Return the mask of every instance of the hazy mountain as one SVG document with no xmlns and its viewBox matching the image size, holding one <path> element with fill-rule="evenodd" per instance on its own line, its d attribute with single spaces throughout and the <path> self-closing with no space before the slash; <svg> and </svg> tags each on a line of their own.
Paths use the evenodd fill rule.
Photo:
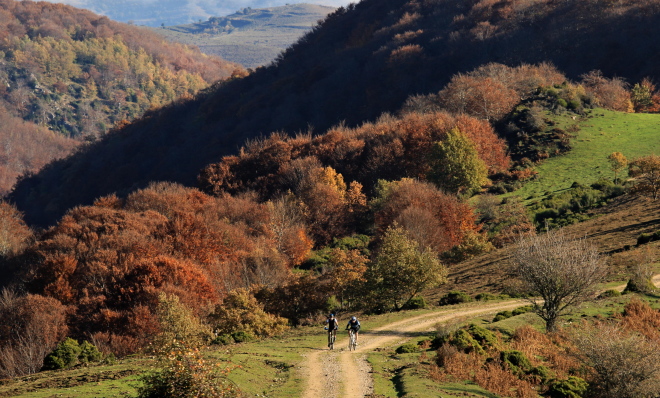
<svg viewBox="0 0 660 398">
<path fill-rule="evenodd" d="M 293 4 L 284 6 L 259 9 L 245 8 L 241 11 L 224 17 L 212 17 L 205 21 L 190 24 L 154 29 L 174 41 L 198 46 L 204 53 L 218 55 L 227 60 L 238 63 L 251 68 L 268 64 L 283 50 L 293 43 L 312 27 L 318 21 L 336 9 L 331 7 L 309 4 Z"/>
<path fill-rule="evenodd" d="M 330 6 L 339 6 L 349 4 L 348 0 L 225 0 L 221 1 L 215 0 L 46 0 L 53 2 L 63 3 L 90 10 L 96 13 L 107 16 L 111 19 L 123 22 L 133 21 L 135 24 L 151 26 L 170 25 L 178 25 L 205 20 L 210 17 L 227 15 L 248 7 L 255 8 L 262 8 L 280 6 L 291 4 L 305 3 Z"/>
</svg>

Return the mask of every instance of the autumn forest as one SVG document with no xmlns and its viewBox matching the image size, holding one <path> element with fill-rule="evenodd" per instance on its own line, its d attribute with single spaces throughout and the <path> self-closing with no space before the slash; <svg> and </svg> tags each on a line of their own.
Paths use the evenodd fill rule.
<svg viewBox="0 0 660 398">
<path fill-rule="evenodd" d="M 158 359 L 159 372 L 133 371 L 141 384 L 131 390 L 140 397 L 238 397 L 251 389 L 233 355 L 268 347 L 266 356 L 277 355 L 276 342 L 293 337 L 318 345 L 308 331 L 324 322 L 329 312 L 363 317 L 374 323 L 407 319 L 404 315 L 447 317 L 406 331 L 404 344 L 375 345 L 385 334 L 374 332 L 364 347 L 374 381 L 365 397 L 424 395 L 458 386 L 483 397 L 655 397 L 660 389 L 660 315 L 654 278 L 660 242 L 656 200 L 660 189 L 660 158 L 656 156 L 660 106 L 657 64 L 647 56 L 656 49 L 660 2 L 653 0 L 590 1 L 465 0 L 363 0 L 328 15 L 266 67 L 248 69 L 162 38 L 155 31 L 116 22 L 75 7 L 43 2 L 0 0 L 0 227 L 0 379 L 15 379 L 35 374 Z M 300 364 L 300 358 L 287 359 L 283 349 L 277 376 Z M 294 395 L 312 391 L 286 377 Z M 396 370 L 386 370 L 386 361 L 401 363 Z M 459 318 L 445 308 L 472 313 Z M 628 367 L 639 371 L 633 377 L 621 374 Z M 30 392 L 11 380 L 14 391 Z"/>
</svg>

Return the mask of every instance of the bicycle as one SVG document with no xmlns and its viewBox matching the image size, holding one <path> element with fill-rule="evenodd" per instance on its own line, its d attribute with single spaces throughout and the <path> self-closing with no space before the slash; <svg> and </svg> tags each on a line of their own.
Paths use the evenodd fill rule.
<svg viewBox="0 0 660 398">
<path fill-rule="evenodd" d="M 333 350 L 334 348 L 334 344 L 336 337 L 333 332 L 332 330 L 328 330 L 328 346 L 330 350 Z"/>
<path fill-rule="evenodd" d="M 357 344 L 356 339 L 355 332 L 353 329 L 349 329 L 349 351 L 353 350 L 354 351 L 356 350 Z"/>
</svg>

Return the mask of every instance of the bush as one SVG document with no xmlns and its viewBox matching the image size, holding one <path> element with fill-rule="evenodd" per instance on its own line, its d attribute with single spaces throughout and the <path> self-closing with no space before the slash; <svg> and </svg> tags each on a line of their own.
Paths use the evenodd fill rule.
<svg viewBox="0 0 660 398">
<path fill-rule="evenodd" d="M 471 302 L 472 298 L 466 293 L 458 291 L 451 291 L 442 297 L 439 302 L 439 306 L 453 305 L 463 303 Z"/>
<path fill-rule="evenodd" d="M 476 295 L 475 298 L 478 301 L 488 301 L 497 299 L 498 297 L 490 293 L 480 293 Z"/>
<path fill-rule="evenodd" d="M 44 360 L 43 370 L 55 370 L 68 368 L 74 365 L 78 362 L 78 356 L 81 352 L 81 348 L 78 342 L 68 337 L 66 340 L 62 342 L 49 354 L 48 354 Z"/>
<path fill-rule="evenodd" d="M 143 387 L 138 388 L 138 398 L 180 398 L 197 397 L 220 398 L 231 398 L 243 396 L 240 390 L 231 382 L 226 379 L 230 369 L 225 367 L 220 367 L 216 360 L 212 363 L 205 360 L 199 349 L 194 349 L 175 343 L 172 350 L 167 357 L 162 359 L 162 370 L 142 376 Z M 227 370 L 219 370 L 223 368 Z"/>
<path fill-rule="evenodd" d="M 455 346 L 445 343 L 439 347 L 436 353 L 436 364 L 442 368 L 445 364 L 445 360 L 457 354 L 458 354 L 458 350 Z"/>
<path fill-rule="evenodd" d="M 600 297 L 609 298 L 615 297 L 619 297 L 622 295 L 620 291 L 613 289 L 611 289 L 604 292 L 600 295 Z"/>
<path fill-rule="evenodd" d="M 571 376 L 566 380 L 557 381 L 551 384 L 548 393 L 551 398 L 582 398 L 588 389 L 588 383 L 584 380 L 578 377 Z"/>
<path fill-rule="evenodd" d="M 397 354 L 404 354 L 417 352 L 419 348 L 417 344 L 410 342 L 412 343 L 407 343 L 400 346 L 395 350 Z"/>
<path fill-rule="evenodd" d="M 116 360 L 114 353 L 110 352 L 103 360 L 103 364 L 108 365 L 114 365 L 117 363 Z"/>
<path fill-rule="evenodd" d="M 581 102 L 578 100 L 571 100 L 568 104 L 568 109 L 577 109 L 581 107 Z"/>
<path fill-rule="evenodd" d="M 546 384 L 549 381 L 554 377 L 554 373 L 548 368 L 544 366 L 540 366 L 533 368 L 530 374 L 536 376 L 540 379 L 542 384 Z"/>
<path fill-rule="evenodd" d="M 423 296 L 416 296 L 409 300 L 403 307 L 403 309 L 409 310 L 426 308 L 427 304 Z"/>
<path fill-rule="evenodd" d="M 274 335 L 280 334 L 287 329 L 287 319 L 275 316 L 265 312 L 264 305 L 258 302 L 252 293 L 245 289 L 235 289 L 224 299 L 223 303 L 217 306 L 214 313 L 209 317 L 216 325 L 219 333 L 233 335 L 237 332 L 243 331 L 254 337 L 271 337 Z M 239 341 L 234 337 L 237 342 Z"/>
<path fill-rule="evenodd" d="M 522 352 L 515 350 L 509 350 L 507 351 L 502 351 L 500 355 L 501 359 L 504 364 L 508 365 L 511 370 L 514 374 L 523 373 L 527 373 L 531 372 L 533 368 L 528 358 Z"/>
<path fill-rule="evenodd" d="M 459 329 L 454 335 L 451 341 L 452 344 L 456 346 L 460 350 L 469 353 L 473 351 L 479 354 L 483 355 L 485 352 L 480 344 L 464 329 Z"/>
<path fill-rule="evenodd" d="M 643 233 L 638 236 L 637 240 L 637 244 L 638 246 L 644 244 L 659 240 L 660 240 L 660 231 L 655 231 L 657 232 L 647 234 Z"/>
<path fill-rule="evenodd" d="M 213 341 L 212 339 L 211 344 L 218 345 L 227 345 L 232 344 L 235 342 L 233 337 L 231 335 L 227 334 L 217 336 Z"/>
<path fill-rule="evenodd" d="M 231 336 L 236 343 L 240 343 L 247 342 L 254 340 L 254 336 L 244 331 L 239 331 L 231 334 Z"/>
<path fill-rule="evenodd" d="M 533 306 L 523 306 L 525 307 L 520 307 L 512 311 L 512 316 L 516 316 L 524 314 L 533 311 Z"/>
<path fill-rule="evenodd" d="M 341 308 L 341 304 L 334 294 L 328 298 L 326 305 L 326 312 L 334 313 L 338 312 Z"/>
<path fill-rule="evenodd" d="M 494 319 L 493 318 L 493 322 L 496 322 L 507 319 L 513 316 L 512 312 L 510 311 L 504 311 L 497 313 Z"/>
<path fill-rule="evenodd" d="M 474 338 L 477 341 L 483 346 L 496 347 L 498 344 L 498 339 L 494 333 L 482 327 L 472 324 L 468 329 L 469 332 Z"/>
<path fill-rule="evenodd" d="M 80 352 L 78 356 L 79 363 L 84 363 L 97 362 L 102 360 L 103 356 L 96 346 L 86 341 L 84 341 L 80 346 Z"/>
<path fill-rule="evenodd" d="M 562 107 L 565 108 L 569 105 L 567 103 L 563 98 L 562 100 L 561 98 L 557 100 L 557 104 Z"/>
<path fill-rule="evenodd" d="M 645 281 L 639 281 L 632 278 L 628 282 L 623 292 L 624 294 L 629 293 L 643 293 L 655 291 L 658 288 L 653 284 L 652 279 Z"/>
</svg>

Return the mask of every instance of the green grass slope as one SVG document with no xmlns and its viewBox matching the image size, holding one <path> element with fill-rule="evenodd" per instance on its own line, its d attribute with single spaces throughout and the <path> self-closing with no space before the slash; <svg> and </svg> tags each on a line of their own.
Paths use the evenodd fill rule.
<svg viewBox="0 0 660 398">
<path fill-rule="evenodd" d="M 323 18 L 336 8 L 310 4 L 292 4 L 284 6 L 252 10 L 248 9 L 223 17 L 213 17 L 206 21 L 197 23 L 154 29 L 171 40 L 185 44 L 198 46 L 205 54 L 218 55 L 225 59 L 253 68 L 268 64 L 283 50 L 293 43 L 312 27 L 318 20 Z"/>
<path fill-rule="evenodd" d="M 573 120 L 570 114 L 548 117 L 556 123 L 556 127 L 566 130 L 570 125 L 579 124 L 580 130 L 571 141 L 572 150 L 564 155 L 548 159 L 536 168 L 539 174 L 538 178 L 527 183 L 519 190 L 506 196 L 519 196 L 524 199 L 531 199 L 543 196 L 545 192 L 556 192 L 570 188 L 575 181 L 588 185 L 603 177 L 613 179 L 614 175 L 608 163 L 607 156 L 616 151 L 623 153 L 628 159 L 660 152 L 660 114 L 632 114 L 599 109 L 593 109 L 586 118 Z"/>
</svg>

